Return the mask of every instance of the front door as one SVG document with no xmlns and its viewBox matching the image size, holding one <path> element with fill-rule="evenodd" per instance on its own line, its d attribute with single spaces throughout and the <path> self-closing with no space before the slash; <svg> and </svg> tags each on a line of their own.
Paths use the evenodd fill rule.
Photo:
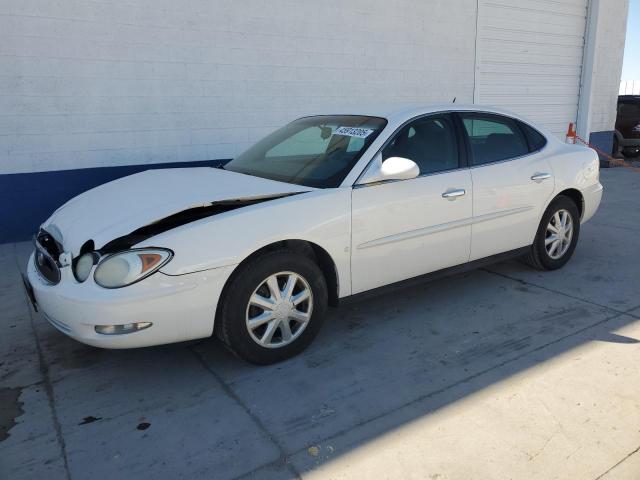
<svg viewBox="0 0 640 480">
<path fill-rule="evenodd" d="M 464 263 L 469 260 L 473 192 L 470 172 L 460 161 L 460 148 L 453 117 L 448 114 L 436 114 L 418 118 L 400 129 L 382 151 L 383 160 L 390 157 L 409 158 L 418 164 L 422 175 L 414 179 L 355 186 L 352 193 L 352 290 L 353 294 L 444 268 Z"/>
</svg>

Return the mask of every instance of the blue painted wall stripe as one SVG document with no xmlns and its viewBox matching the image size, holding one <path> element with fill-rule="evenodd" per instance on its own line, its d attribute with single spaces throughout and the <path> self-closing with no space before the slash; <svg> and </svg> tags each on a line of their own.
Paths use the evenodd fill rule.
<svg viewBox="0 0 640 480">
<path fill-rule="evenodd" d="M 215 166 L 225 163 L 229 160 L 210 160 L 206 161 L 166 163 L 160 164 L 121 166 L 28 173 L 8 174 L 0 175 L 0 243 L 29 240 L 37 229 L 57 208 L 70 199 L 81 193 L 104 183 L 129 175 L 151 169 Z"/>
</svg>

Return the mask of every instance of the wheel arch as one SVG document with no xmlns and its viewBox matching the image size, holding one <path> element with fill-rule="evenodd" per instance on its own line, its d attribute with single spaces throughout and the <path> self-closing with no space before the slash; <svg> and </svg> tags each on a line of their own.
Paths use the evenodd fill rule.
<svg viewBox="0 0 640 480">
<path fill-rule="evenodd" d="M 575 204 L 579 212 L 580 219 L 582 219 L 584 212 L 585 208 L 584 197 L 582 193 L 578 189 L 572 188 L 568 188 L 560 192 L 553 198 L 549 204 L 554 200 L 560 196 L 565 196 L 571 199 Z"/>
<path fill-rule="evenodd" d="M 338 305 L 339 293 L 339 277 L 338 270 L 334 261 L 330 254 L 321 246 L 311 241 L 298 239 L 289 239 L 271 243 L 260 248 L 254 251 L 246 257 L 236 266 L 227 279 L 222 290 L 216 309 L 216 324 L 220 305 L 224 298 L 228 286 L 236 273 L 240 267 L 250 262 L 260 255 L 266 252 L 281 249 L 286 249 L 301 253 L 312 259 L 318 266 L 323 274 L 327 285 L 329 305 L 334 306 Z"/>
</svg>

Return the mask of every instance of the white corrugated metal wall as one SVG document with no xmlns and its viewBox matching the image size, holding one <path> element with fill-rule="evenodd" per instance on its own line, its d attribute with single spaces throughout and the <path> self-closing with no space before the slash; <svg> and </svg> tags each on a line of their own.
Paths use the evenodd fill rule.
<svg viewBox="0 0 640 480">
<path fill-rule="evenodd" d="M 528 0 L 480 0 L 478 12 L 476 60 L 476 73 L 474 99 L 475 103 L 501 106 L 517 112 L 539 122 L 560 137 L 566 132 L 568 122 L 575 122 L 577 118 L 587 12 L 588 0 L 539 0 L 535 2 Z"/>
</svg>

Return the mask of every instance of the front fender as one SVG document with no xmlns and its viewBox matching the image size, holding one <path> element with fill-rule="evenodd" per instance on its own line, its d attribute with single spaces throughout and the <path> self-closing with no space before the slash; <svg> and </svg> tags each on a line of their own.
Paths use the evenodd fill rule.
<svg viewBox="0 0 640 480">
<path fill-rule="evenodd" d="M 194 222 L 163 233 L 144 241 L 139 246 L 156 246 L 172 249 L 175 258 L 160 270 L 167 275 L 179 275 L 237 264 L 259 249 L 276 242 L 286 240 L 304 240 L 315 243 L 327 251 L 335 263 L 339 279 L 340 297 L 349 294 L 351 286 L 350 267 L 351 188 L 338 188 L 313 191 L 252 205 Z"/>
</svg>

